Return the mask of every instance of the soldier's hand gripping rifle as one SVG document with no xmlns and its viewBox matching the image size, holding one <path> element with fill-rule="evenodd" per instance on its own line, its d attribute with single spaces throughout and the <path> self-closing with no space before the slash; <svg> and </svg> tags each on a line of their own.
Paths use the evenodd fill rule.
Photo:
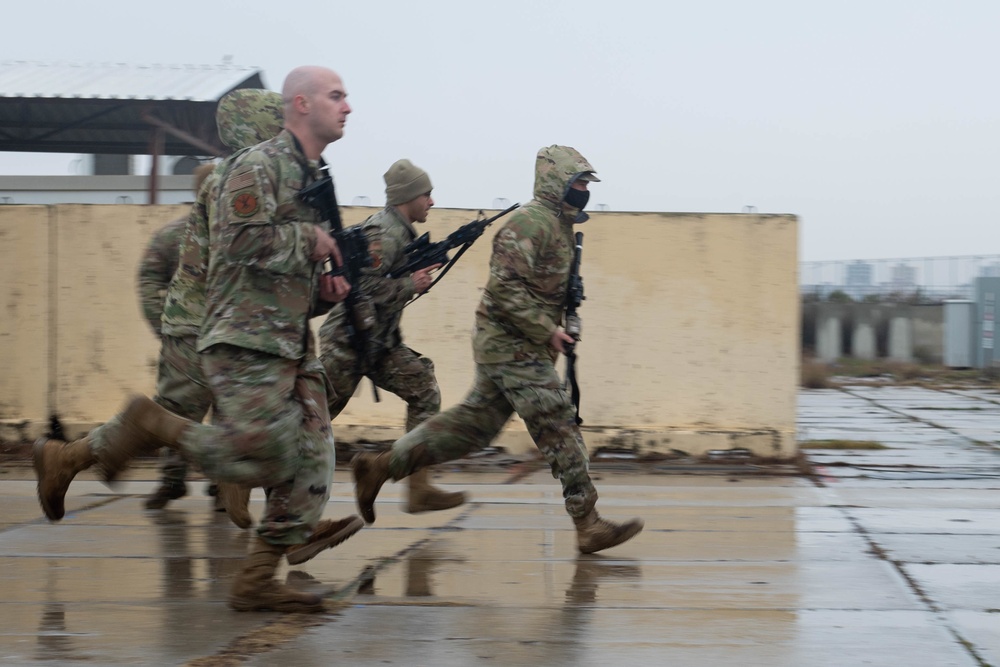
<svg viewBox="0 0 1000 667">
<path fill-rule="evenodd" d="M 464 253 L 484 232 L 493 222 L 518 208 L 520 204 L 516 203 L 491 218 L 474 220 L 458 228 L 442 241 L 431 243 L 429 237 L 429 233 L 425 233 L 404 248 L 407 259 L 405 266 L 389 274 L 389 278 L 399 278 L 424 268 L 438 264 L 445 266 L 424 293 L 437 284 Z M 448 252 L 455 248 L 459 248 L 454 257 L 449 259 Z M 480 210 L 480 216 L 484 215 Z"/>
<path fill-rule="evenodd" d="M 361 289 L 361 270 L 372 265 L 372 259 L 369 252 L 367 238 L 361 228 L 356 226 L 344 229 L 331 176 L 327 173 L 324 177 L 300 190 L 298 196 L 303 203 L 319 211 L 321 216 L 329 225 L 331 234 L 336 241 L 343 260 L 343 265 L 332 267 L 328 272 L 331 276 L 344 275 L 352 287 L 345 300 L 346 315 L 345 320 L 349 340 L 356 353 L 356 370 L 360 376 L 363 361 L 369 361 L 369 367 L 374 366 L 373 351 L 369 336 L 375 322 L 374 308 Z M 373 395 L 376 402 L 380 401 L 378 389 L 373 382 Z"/>
<path fill-rule="evenodd" d="M 571 265 L 567 288 L 567 301 L 565 317 L 565 332 L 574 339 L 574 343 L 564 343 L 564 352 L 567 362 L 564 389 L 567 385 L 570 389 L 572 401 L 576 409 L 575 421 L 579 425 L 583 423 L 579 415 L 580 397 L 580 391 L 577 380 L 575 367 L 576 363 L 575 342 L 580 339 L 582 324 L 577 311 L 584 298 L 583 281 L 580 272 L 582 253 L 583 232 L 576 232 L 575 237 L 575 246 L 573 260 Z"/>
</svg>

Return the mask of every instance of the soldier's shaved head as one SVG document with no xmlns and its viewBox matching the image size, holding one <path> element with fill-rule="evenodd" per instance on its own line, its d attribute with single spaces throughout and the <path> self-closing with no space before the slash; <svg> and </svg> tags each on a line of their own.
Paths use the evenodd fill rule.
<svg viewBox="0 0 1000 667">
<path fill-rule="evenodd" d="M 293 102 L 295 97 L 299 95 L 310 97 L 316 94 L 321 78 L 325 75 L 337 75 L 331 69 L 315 66 L 301 66 L 294 69 L 287 75 L 282 88 L 282 99 L 287 108 Z"/>
<path fill-rule="evenodd" d="M 282 97 L 284 106 L 285 126 L 300 142 L 307 156 L 317 160 L 327 144 L 342 138 L 347 116 L 352 111 L 346 100 L 347 93 L 339 75 L 331 69 L 318 66 L 302 66 L 294 69 L 287 75 L 282 88 Z"/>
</svg>

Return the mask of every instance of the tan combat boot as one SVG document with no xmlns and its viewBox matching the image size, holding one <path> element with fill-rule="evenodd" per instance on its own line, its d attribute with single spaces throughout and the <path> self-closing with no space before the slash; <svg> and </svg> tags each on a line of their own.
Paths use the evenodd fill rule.
<svg viewBox="0 0 1000 667">
<path fill-rule="evenodd" d="M 33 452 L 33 463 L 37 478 L 37 492 L 40 503 L 47 518 L 52 521 L 59 521 L 65 515 L 64 499 L 71 482 L 77 474 L 93 465 L 97 461 L 91 450 L 91 440 L 89 436 L 68 443 L 60 440 L 41 438 L 34 443 Z"/>
<path fill-rule="evenodd" d="M 335 547 L 355 534 L 363 528 L 365 522 L 355 514 L 336 521 L 323 520 L 318 523 L 313 533 L 305 544 L 297 545 L 288 548 L 285 554 L 287 561 L 290 565 L 298 565 L 311 559 L 323 550 Z"/>
<path fill-rule="evenodd" d="M 248 510 L 248 504 L 252 489 L 237 484 L 218 482 L 217 487 L 217 497 L 233 524 L 242 529 L 250 528 L 253 524 L 253 518 Z"/>
<path fill-rule="evenodd" d="M 601 518 L 596 510 L 592 509 L 587 515 L 581 518 L 574 517 L 573 520 L 576 526 L 579 551 L 584 554 L 589 554 L 619 545 L 635 536 L 643 529 L 644 523 L 641 519 L 636 518 L 622 524 L 618 524 Z"/>
<path fill-rule="evenodd" d="M 379 491 L 384 483 L 390 479 L 389 465 L 391 453 L 387 451 L 378 454 L 360 453 L 355 456 L 352 462 L 352 472 L 355 482 L 355 491 L 358 508 L 365 522 L 371 525 L 375 520 L 374 503 Z"/>
<path fill-rule="evenodd" d="M 244 568 L 237 577 L 230 592 L 228 603 L 231 608 L 237 611 L 320 612 L 325 610 L 322 598 L 318 595 L 298 591 L 277 582 L 274 575 L 280 560 L 288 547 L 281 545 L 273 545 L 258 537 L 253 542 Z"/>
<path fill-rule="evenodd" d="M 130 398 L 121 414 L 122 425 L 108 436 L 107 446 L 101 450 L 97 463 L 104 481 L 112 483 L 127 466 L 133 458 L 163 447 L 179 450 L 178 440 L 182 432 L 194 423 L 170 412 L 143 395 L 137 395 Z"/>
<path fill-rule="evenodd" d="M 466 494 L 462 492 L 447 492 L 430 484 L 428 469 L 424 468 L 413 473 L 407 478 L 408 482 L 407 501 L 404 507 L 404 511 L 411 514 L 449 509 L 464 504 L 466 500 Z"/>
</svg>

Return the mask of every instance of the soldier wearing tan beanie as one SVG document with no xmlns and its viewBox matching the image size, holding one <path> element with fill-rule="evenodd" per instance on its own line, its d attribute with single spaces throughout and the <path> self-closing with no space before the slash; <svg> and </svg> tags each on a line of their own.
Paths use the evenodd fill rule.
<svg viewBox="0 0 1000 667">
<path fill-rule="evenodd" d="M 387 205 L 392 206 L 403 204 L 425 194 L 429 195 L 433 188 L 428 174 L 420 168 L 414 165 L 407 159 L 400 159 L 392 165 L 384 175 L 386 186 Z"/>
<path fill-rule="evenodd" d="M 383 174 L 386 186 L 386 207 L 361 224 L 368 241 L 373 265 L 362 273 L 361 290 L 371 300 L 376 313 L 376 323 L 369 333 L 369 344 L 379 351 L 374 360 L 359 359 L 346 330 L 346 310 L 340 305 L 333 307 L 319 331 L 321 359 L 334 390 L 334 398 L 329 404 L 330 419 L 335 419 L 345 408 L 362 378 L 367 377 L 377 386 L 397 395 L 407 403 L 406 426 L 407 432 L 440 411 L 440 392 L 431 360 L 403 344 L 400 323 L 404 307 L 411 299 L 427 290 L 433 281 L 432 272 L 441 266 L 437 264 L 399 277 L 390 277 L 406 265 L 405 247 L 418 237 L 415 225 L 426 221 L 434 202 L 431 193 L 433 186 L 427 173 L 407 159 L 399 159 Z M 413 513 L 450 509 L 465 502 L 465 493 L 445 491 L 431 484 L 428 470 L 408 477 L 407 496 L 402 510 Z"/>
</svg>

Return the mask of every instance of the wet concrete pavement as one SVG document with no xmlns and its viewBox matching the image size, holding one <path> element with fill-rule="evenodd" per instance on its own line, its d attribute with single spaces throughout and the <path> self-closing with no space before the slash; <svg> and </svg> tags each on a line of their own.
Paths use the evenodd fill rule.
<svg viewBox="0 0 1000 667">
<path fill-rule="evenodd" d="M 73 484 L 64 521 L 49 525 L 37 507 L 31 468 L 6 467 L 0 477 L 0 664 L 190 665 L 660 665 L 1000 665 L 1000 395 L 983 391 L 945 392 L 922 389 L 860 387 L 801 393 L 799 440 L 848 439 L 879 441 L 887 450 L 807 450 L 816 478 L 721 467 L 713 472 L 595 467 L 602 514 L 610 518 L 645 517 L 645 532 L 603 556 L 579 557 L 556 482 L 540 468 L 479 472 L 445 470 L 435 483 L 470 492 L 472 504 L 445 512 L 411 517 L 400 510 L 401 485 L 386 486 L 377 505 L 378 521 L 344 544 L 303 565 L 278 571 L 290 584 L 327 594 L 331 613 L 309 616 L 230 612 L 224 599 L 250 538 L 210 508 L 199 481 L 190 484 L 192 494 L 160 513 L 142 510 L 141 497 L 153 488 L 154 469 L 137 469 L 118 493 L 85 478 Z M 355 513 L 348 471 L 338 469 L 327 517 Z M 255 491 L 250 509 L 259 516 L 264 494 Z"/>
</svg>

